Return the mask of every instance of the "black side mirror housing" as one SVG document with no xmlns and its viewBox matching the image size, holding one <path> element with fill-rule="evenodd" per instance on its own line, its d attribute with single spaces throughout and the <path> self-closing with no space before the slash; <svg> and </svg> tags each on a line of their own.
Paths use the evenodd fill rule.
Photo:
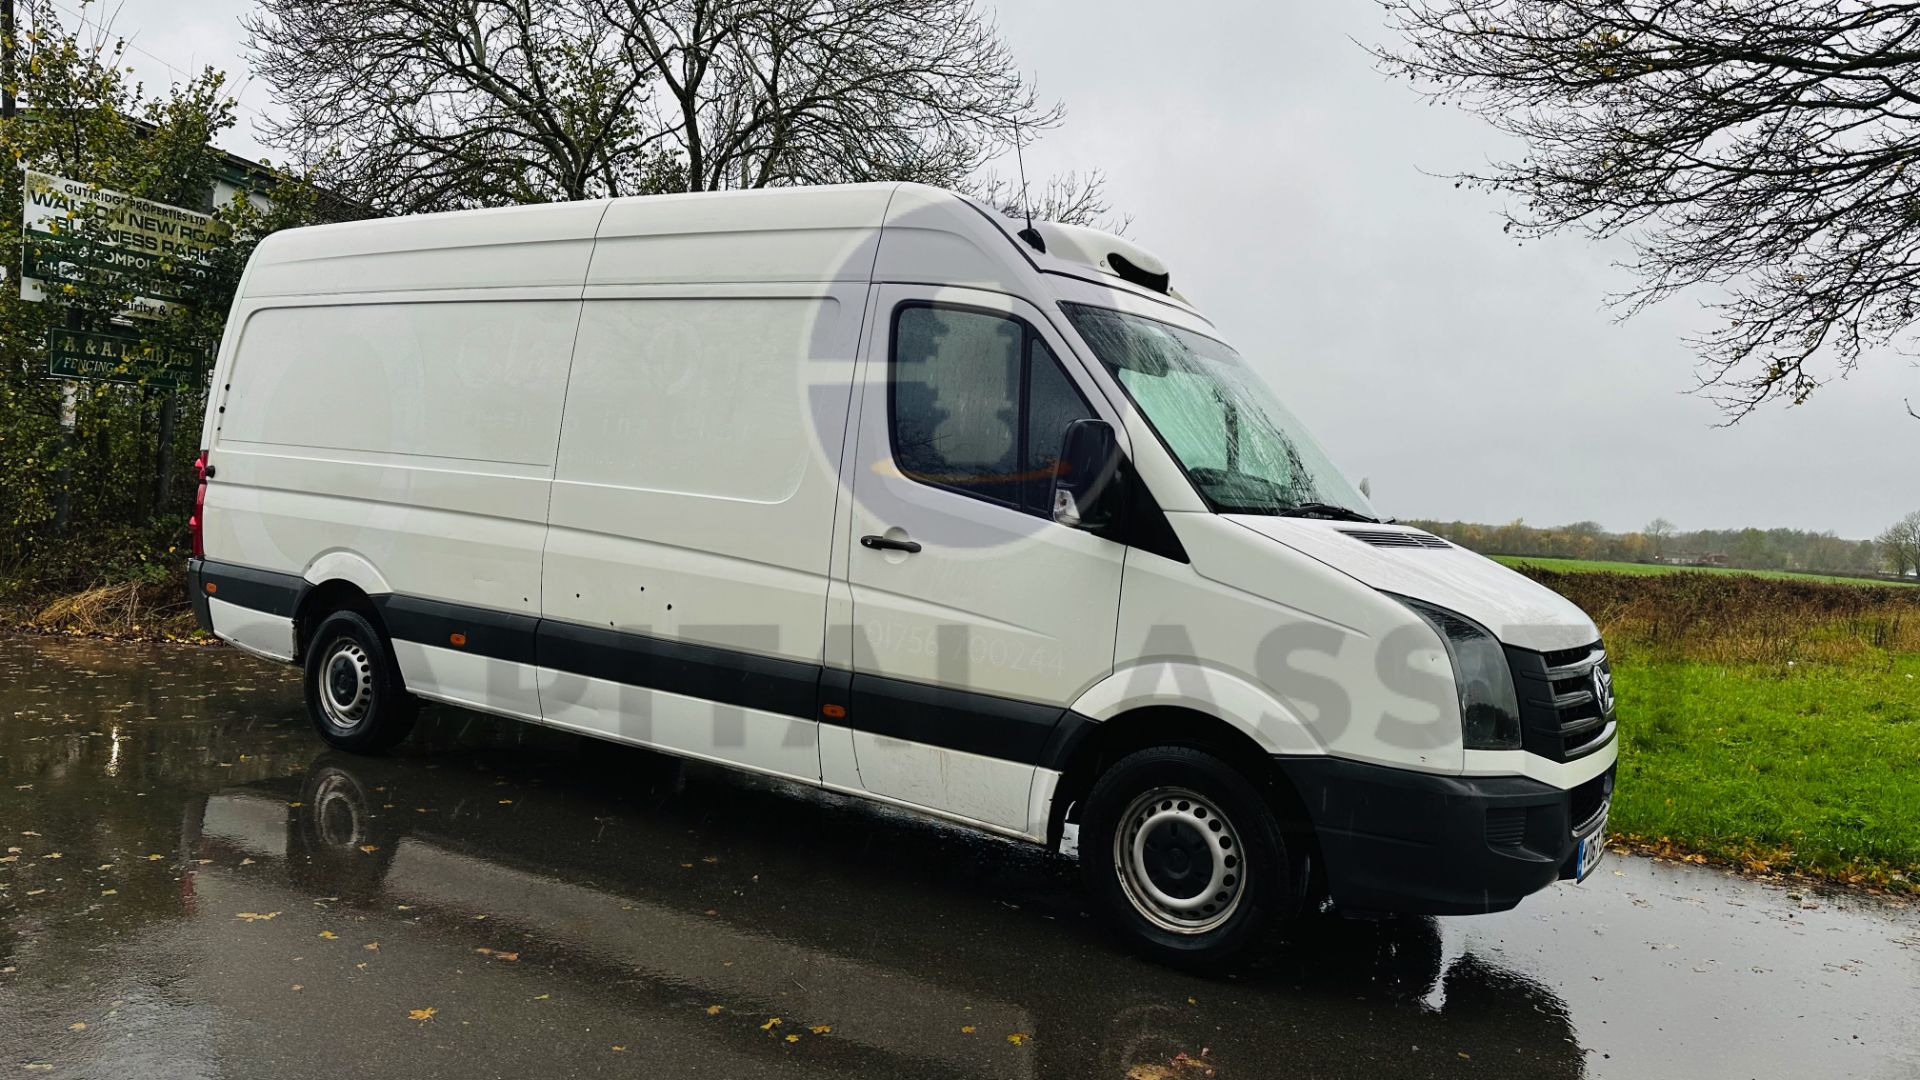
<svg viewBox="0 0 1920 1080">
<path fill-rule="evenodd" d="M 1095 418 L 1070 422 L 1065 431 L 1053 481 L 1051 512 L 1054 521 L 1067 526 L 1091 531 L 1106 528 L 1116 517 L 1121 488 L 1118 482 L 1121 457 L 1115 432 L 1107 422 Z"/>
</svg>

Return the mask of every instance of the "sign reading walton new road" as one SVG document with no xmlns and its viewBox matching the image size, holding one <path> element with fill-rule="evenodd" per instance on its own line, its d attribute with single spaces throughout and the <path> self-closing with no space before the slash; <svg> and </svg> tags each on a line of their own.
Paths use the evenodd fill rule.
<svg viewBox="0 0 1920 1080">
<path fill-rule="evenodd" d="M 20 296 L 27 301 L 60 300 L 63 286 L 85 284 L 126 291 L 134 297 L 123 316 L 149 319 L 161 317 L 187 297 L 190 287 L 206 275 L 207 254 L 227 239 L 229 229 L 210 214 L 135 197 L 78 181 L 29 169 L 24 171 L 23 250 Z M 49 373 L 57 376 L 178 387 L 197 384 L 206 356 L 146 346 L 137 330 L 102 328 L 53 330 L 49 335 Z"/>
</svg>

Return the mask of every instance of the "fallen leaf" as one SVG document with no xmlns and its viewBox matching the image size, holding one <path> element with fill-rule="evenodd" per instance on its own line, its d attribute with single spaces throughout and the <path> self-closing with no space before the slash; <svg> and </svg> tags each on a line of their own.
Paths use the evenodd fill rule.
<svg viewBox="0 0 1920 1080">
<path fill-rule="evenodd" d="M 715 1004 L 707 1007 L 705 1011 L 709 1016 L 718 1015 L 723 1009 L 723 1005 Z"/>
<path fill-rule="evenodd" d="M 303 984 L 292 984 L 290 988 L 293 991 L 300 991 L 304 989 Z"/>
<path fill-rule="evenodd" d="M 299 801 L 290 801 L 287 805 L 290 807 L 296 808 L 300 807 L 304 804 Z"/>
<path fill-rule="evenodd" d="M 270 920 L 279 916 L 282 912 L 276 911 L 264 913 L 242 912 L 237 914 L 236 918 L 249 922 Z"/>
<path fill-rule="evenodd" d="M 246 857 L 241 860 L 239 865 L 243 866 L 252 865 L 256 862 L 252 857 Z"/>
<path fill-rule="evenodd" d="M 106 889 L 101 892 L 101 896 L 110 896 L 117 895 L 117 889 Z"/>
<path fill-rule="evenodd" d="M 318 936 L 323 939 L 330 940 L 334 940 L 339 936 L 334 932 L 330 930 L 322 930 Z"/>
<path fill-rule="evenodd" d="M 1018 1046 L 1023 1044 L 1028 1038 L 1027 1034 L 1015 1032 L 1008 1035 L 1007 1040 L 1010 1044 Z"/>
<path fill-rule="evenodd" d="M 771 1031 L 772 1029 L 781 1025 L 782 1021 L 780 1017 L 775 1016 L 770 1018 L 767 1022 L 760 1026 L 762 1031 Z"/>
<path fill-rule="evenodd" d="M 789 1034 L 785 1036 L 785 1041 L 789 1043 L 796 1043 L 801 1040 L 799 1034 Z"/>
<path fill-rule="evenodd" d="M 61 852 L 52 852 L 42 856 L 43 859 L 59 859 L 64 857 Z"/>
<path fill-rule="evenodd" d="M 166 857 L 161 854 L 154 853 L 146 856 L 147 861 L 160 861 Z"/>
<path fill-rule="evenodd" d="M 502 799 L 498 801 L 500 805 L 511 805 L 514 800 L 510 799 Z"/>
<path fill-rule="evenodd" d="M 624 1052 L 627 1048 L 623 1045 L 612 1045 L 611 1050 L 615 1052 Z"/>
<path fill-rule="evenodd" d="M 971 1025 L 965 1025 L 960 1028 L 962 1034 L 973 1034 L 976 1030 L 975 1026 Z"/>
<path fill-rule="evenodd" d="M 431 1019 L 437 1012 L 436 1008 L 429 1006 L 429 1007 L 418 1009 L 413 1009 L 409 1011 L 409 1019 L 423 1022 Z"/>
<path fill-rule="evenodd" d="M 816 1035 L 822 1035 L 830 1033 L 832 1029 L 830 1025 L 821 1024 L 819 1025 L 813 1025 L 809 1030 Z"/>
<path fill-rule="evenodd" d="M 100 864 L 96 869 L 100 871 L 110 870 L 114 865 L 113 863 Z"/>
<path fill-rule="evenodd" d="M 378 951 L 380 947 L 378 940 L 363 945 L 363 949 L 370 951 Z"/>
<path fill-rule="evenodd" d="M 551 994 L 543 994 L 536 996 L 533 1000 L 537 1001 L 550 999 Z"/>
<path fill-rule="evenodd" d="M 83 1031 L 87 1028 L 87 1024 L 82 1021 L 69 1025 L 68 1030 L 76 1032 Z"/>
<path fill-rule="evenodd" d="M 361 852 L 370 854 L 378 850 L 378 845 L 370 844 L 365 844 L 358 847 Z"/>
</svg>

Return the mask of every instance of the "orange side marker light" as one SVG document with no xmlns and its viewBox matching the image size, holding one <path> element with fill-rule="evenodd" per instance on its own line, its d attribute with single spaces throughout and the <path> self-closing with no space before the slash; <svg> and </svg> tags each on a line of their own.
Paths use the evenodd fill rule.
<svg viewBox="0 0 1920 1080">
<path fill-rule="evenodd" d="M 449 635 L 449 642 L 456 647 L 464 647 L 467 643 L 467 636 L 463 633 L 456 632 Z"/>
<path fill-rule="evenodd" d="M 843 718 L 847 715 L 845 707 L 838 704 L 826 704 L 821 707 L 822 714 L 830 718 Z"/>
</svg>

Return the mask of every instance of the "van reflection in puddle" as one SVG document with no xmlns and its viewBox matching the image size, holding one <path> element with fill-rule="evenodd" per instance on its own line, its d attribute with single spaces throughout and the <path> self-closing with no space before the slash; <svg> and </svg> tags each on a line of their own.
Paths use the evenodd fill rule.
<svg viewBox="0 0 1920 1080">
<path fill-rule="evenodd" d="M 1084 916 L 1070 868 L 1040 852 L 823 794 L 594 743 L 583 749 L 542 736 L 505 749 L 451 748 L 384 760 L 323 753 L 300 775 L 214 793 L 197 828 L 205 875 L 249 857 L 262 870 L 277 865 L 286 907 L 316 903 L 379 944 L 379 963 L 405 978 L 435 978 L 449 955 L 526 977 L 524 1000 L 566 1000 L 570 1025 L 632 1032 L 633 1052 L 692 1044 L 747 1074 L 858 1072 L 874 1075 L 1144 1076 L 1396 1075 L 1466 1058 L 1496 1061 L 1524 1076 L 1581 1076 L 1584 1066 L 1564 1004 L 1547 988 L 1480 955 L 1448 955 L 1444 930 L 1431 919 L 1308 918 L 1233 975 L 1210 979 L 1166 970 L 1125 955 Z M 541 1061 L 539 1047 L 517 1043 L 503 1052 Z"/>
</svg>

